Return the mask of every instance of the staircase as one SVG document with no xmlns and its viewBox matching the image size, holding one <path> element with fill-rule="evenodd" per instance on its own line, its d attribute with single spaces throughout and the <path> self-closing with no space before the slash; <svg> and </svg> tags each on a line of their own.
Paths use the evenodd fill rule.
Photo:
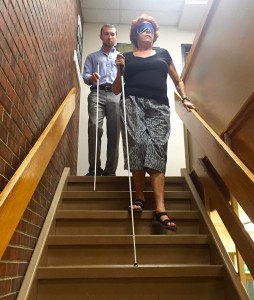
<svg viewBox="0 0 254 300">
<path fill-rule="evenodd" d="M 136 249 L 138 266 L 134 266 L 133 242 L 131 220 L 131 215 L 127 210 L 129 202 L 128 177 L 97 177 L 96 193 L 93 190 L 93 177 L 77 177 L 69 176 L 60 200 L 43 249 L 28 300 L 82 300 L 143 300 L 176 300 L 185 299 L 192 300 L 249 299 L 241 296 L 233 284 L 224 262 L 208 229 L 185 177 L 166 177 L 165 195 L 166 207 L 170 215 L 177 224 L 179 230 L 175 233 L 153 226 L 151 221 L 153 216 L 153 194 L 147 177 L 145 188 L 145 211 L 135 214 Z M 236 274 L 232 278 L 238 278 Z"/>
</svg>

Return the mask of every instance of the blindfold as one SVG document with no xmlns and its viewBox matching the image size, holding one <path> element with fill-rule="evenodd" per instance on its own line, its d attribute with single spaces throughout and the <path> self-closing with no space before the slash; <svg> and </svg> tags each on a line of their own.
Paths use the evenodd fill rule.
<svg viewBox="0 0 254 300">
<path fill-rule="evenodd" d="M 154 35 L 154 29 L 153 25 L 149 22 L 143 22 L 143 23 L 139 25 L 137 29 L 137 33 L 141 33 L 146 31 L 148 28 L 153 35 Z"/>
</svg>

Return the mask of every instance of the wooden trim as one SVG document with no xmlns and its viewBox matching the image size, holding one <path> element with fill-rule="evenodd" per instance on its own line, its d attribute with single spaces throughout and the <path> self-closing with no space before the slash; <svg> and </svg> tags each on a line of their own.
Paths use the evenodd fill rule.
<svg viewBox="0 0 254 300">
<path fill-rule="evenodd" d="M 65 168 L 63 172 L 59 182 L 53 199 L 48 213 L 42 229 L 32 257 L 30 262 L 19 293 L 17 300 L 22 300 L 27 298 L 30 292 L 33 282 L 34 278 L 35 278 L 38 265 L 49 233 L 50 227 L 54 218 L 57 207 L 59 202 L 61 198 L 62 192 L 66 183 L 67 179 L 70 174 L 70 168 Z"/>
<path fill-rule="evenodd" d="M 248 267 L 252 275 L 254 274 L 254 267 L 253 263 L 254 259 L 254 243 L 253 241 L 236 214 L 230 206 L 224 197 L 222 192 L 219 190 L 218 186 L 212 178 L 209 173 L 204 164 L 200 161 L 194 165 L 195 171 L 205 189 L 208 193 L 209 197 L 221 218 L 236 246 Z"/>
<path fill-rule="evenodd" d="M 179 101 L 175 101 L 176 110 L 190 134 L 203 150 L 205 154 L 227 187 L 234 196 L 253 223 L 254 221 L 254 175 L 233 152 L 212 129 L 201 117 L 196 111 L 188 112 Z"/>
<path fill-rule="evenodd" d="M 227 128 L 226 128 L 225 132 L 221 134 L 222 138 L 226 132 L 227 134 L 227 135 L 231 137 L 233 135 L 240 129 L 241 129 L 243 125 L 246 121 L 248 118 L 252 118 L 253 117 L 254 105 L 254 90 L 237 114 L 231 121 Z"/>
<path fill-rule="evenodd" d="M 1 232 L 0 255 L 0 260 L 29 202 L 56 148 L 64 132 L 75 109 L 75 87 L 69 93 L 52 119 L 44 131 L 17 170 L 0 195 L 0 224 Z"/>
<path fill-rule="evenodd" d="M 185 63 L 181 76 L 185 82 L 191 67 L 194 62 L 195 56 L 197 54 L 197 50 L 199 47 L 202 41 L 202 39 L 206 32 L 215 10 L 217 5 L 219 2 L 219 0 L 210 0 L 207 7 L 206 14 L 203 19 L 203 24 L 201 24 L 200 29 L 196 34 L 192 46 Z"/>
<path fill-rule="evenodd" d="M 235 270 L 231 260 L 213 224 L 205 209 L 204 205 L 200 197 L 195 188 L 189 175 L 185 169 L 181 170 L 182 174 L 185 178 L 188 185 L 192 193 L 196 203 L 202 216 L 204 221 L 206 224 L 218 250 L 222 258 L 224 265 L 229 276 L 230 276 L 238 294 L 240 299 L 244 300 L 249 300 L 249 298 L 244 288 L 239 279 L 239 277 Z"/>
</svg>

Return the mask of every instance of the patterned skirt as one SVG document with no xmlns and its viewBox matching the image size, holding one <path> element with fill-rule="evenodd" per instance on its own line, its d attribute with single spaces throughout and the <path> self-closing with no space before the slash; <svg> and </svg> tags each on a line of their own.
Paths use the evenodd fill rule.
<svg viewBox="0 0 254 300">
<path fill-rule="evenodd" d="M 150 169 L 165 173 L 166 169 L 168 141 L 170 134 L 170 109 L 168 105 L 160 104 L 156 100 L 145 98 L 132 96 L 128 96 L 125 100 L 126 119 L 127 129 L 130 171 Z M 124 157 L 124 168 L 128 170 L 125 132 L 125 123 L 123 99 L 121 99 L 120 106 L 121 127 L 123 143 Z"/>
</svg>

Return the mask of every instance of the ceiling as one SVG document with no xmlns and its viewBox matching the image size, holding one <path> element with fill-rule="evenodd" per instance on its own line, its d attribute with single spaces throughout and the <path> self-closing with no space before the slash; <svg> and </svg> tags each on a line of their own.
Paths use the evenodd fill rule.
<svg viewBox="0 0 254 300">
<path fill-rule="evenodd" d="M 205 13 L 209 0 L 80 0 L 82 11 L 83 21 L 86 23 L 110 23 L 115 25 L 120 24 L 126 24 L 130 25 L 131 21 L 140 15 L 145 13 L 154 17 L 160 26 L 171 26 L 176 27 L 181 30 L 186 30 L 197 31 Z"/>
</svg>

